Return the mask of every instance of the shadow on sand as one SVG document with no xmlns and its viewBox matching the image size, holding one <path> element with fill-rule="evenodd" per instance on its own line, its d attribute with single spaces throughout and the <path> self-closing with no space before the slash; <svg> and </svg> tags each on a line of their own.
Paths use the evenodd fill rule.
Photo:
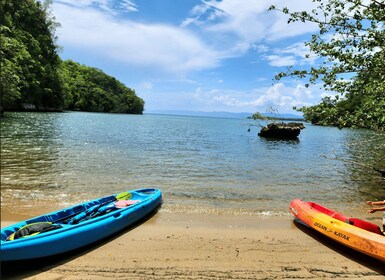
<svg viewBox="0 0 385 280">
<path fill-rule="evenodd" d="M 47 257 L 31 260 L 23 261 L 19 261 L 1 262 L 1 279 L 24 279 L 50 270 L 56 267 L 64 264 L 80 257 L 112 241 L 138 227 L 153 217 L 157 213 L 161 206 L 161 203 L 159 206 L 145 217 L 119 232 L 118 233 L 97 242 L 69 252 L 54 256 Z"/>
<path fill-rule="evenodd" d="M 315 230 L 305 225 L 299 220 L 295 219 L 293 222 L 297 228 L 329 248 L 353 261 L 354 261 L 382 275 L 385 275 L 385 263 L 354 250 L 335 241 L 329 238 Z"/>
</svg>

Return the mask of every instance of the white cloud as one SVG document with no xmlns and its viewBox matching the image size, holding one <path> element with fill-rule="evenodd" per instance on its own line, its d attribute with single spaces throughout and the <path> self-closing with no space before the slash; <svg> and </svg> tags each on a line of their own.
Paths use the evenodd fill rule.
<svg viewBox="0 0 385 280">
<path fill-rule="evenodd" d="M 56 3 L 67 4 L 72 6 L 81 7 L 86 7 L 91 5 L 95 2 L 98 2 L 94 0 L 57 0 Z"/>
<path fill-rule="evenodd" d="M 288 7 L 294 11 L 310 10 L 316 6 L 312 1 L 302 0 L 297 1 L 281 0 L 224 0 L 222 1 L 210 0 L 198 5 L 192 11 L 193 17 L 185 21 L 183 25 L 191 24 L 195 24 L 204 28 L 208 31 L 222 33 L 230 33 L 239 38 L 239 40 L 243 40 L 250 44 L 262 40 L 277 40 L 311 32 L 317 30 L 317 25 L 310 23 L 295 23 L 291 24 L 289 29 L 287 24 L 288 16 L 280 12 L 272 11 L 267 10 L 272 5 L 277 5 L 277 7 Z"/>
<path fill-rule="evenodd" d="M 290 86 L 281 83 L 277 83 L 269 87 L 256 88 L 249 91 L 225 90 L 214 89 L 206 90 L 200 87 L 192 94 L 193 97 L 196 102 L 202 102 L 202 106 L 211 106 L 207 109 L 214 108 L 220 108 L 221 110 L 237 112 L 264 112 L 271 107 L 282 113 L 293 113 L 293 106 L 300 107 L 313 105 L 319 101 L 319 97 L 322 92 L 318 86 L 310 87 L 306 87 L 300 83 Z"/>
<path fill-rule="evenodd" d="M 138 11 L 138 9 L 136 5 L 136 4 L 131 1 L 127 0 L 122 0 L 121 2 L 121 6 L 127 10 L 128 11 L 136 11 L 134 12 Z"/>
<path fill-rule="evenodd" d="M 59 31 L 59 44 L 75 47 L 88 52 L 92 52 L 107 57 L 113 58 L 114 60 L 147 67 L 157 67 L 167 71 L 176 72 L 192 71 L 198 69 L 204 69 L 216 66 L 222 54 L 214 50 L 208 46 L 199 38 L 187 30 L 177 27 L 161 24 L 142 24 L 127 20 L 123 20 L 119 21 L 96 9 L 90 8 L 80 8 L 57 3 L 53 5 L 55 15 L 62 27 Z"/>
<path fill-rule="evenodd" d="M 202 38 L 209 42 L 211 46 L 225 53 L 222 58 L 235 57 L 244 55 L 249 50 L 255 50 L 259 53 L 268 53 L 271 49 L 268 45 L 275 41 L 308 33 L 313 32 L 318 29 L 316 24 L 299 22 L 287 25 L 288 16 L 279 11 L 268 11 L 269 7 L 275 4 L 279 7 L 288 7 L 294 11 L 310 10 L 316 6 L 311 1 L 303 0 L 296 1 L 282 0 L 224 0 L 220 1 L 212 0 L 207 0 L 194 7 L 191 12 L 192 17 L 188 18 L 183 22 L 182 26 L 194 25 L 200 30 Z M 283 53 L 274 53 L 269 56 L 265 56 L 272 66 L 289 66 L 299 64 L 312 63 L 311 59 L 304 59 L 305 46 L 301 45 L 292 45 L 293 50 L 288 49 Z"/>
<path fill-rule="evenodd" d="M 314 64 L 315 60 L 320 57 L 314 53 L 311 52 L 309 47 L 304 44 L 306 43 L 302 42 L 298 42 L 296 43 L 291 45 L 281 50 L 278 50 L 278 52 L 281 52 L 285 54 L 294 55 L 298 58 L 299 58 L 299 63 L 300 65 L 311 64 L 309 65 Z"/>
<path fill-rule="evenodd" d="M 284 48 L 276 48 L 272 50 L 272 54 L 268 55 L 264 54 L 263 57 L 268 61 L 271 66 L 279 66 L 277 67 L 283 66 L 306 65 L 313 65 L 319 56 L 313 54 L 307 46 L 302 42 L 298 42 L 296 43 Z"/>
<path fill-rule="evenodd" d="M 177 92 L 161 91 L 151 90 L 146 92 L 143 97 L 146 99 L 146 106 L 149 110 L 158 109 L 171 110 L 177 108 L 181 110 L 216 111 L 239 112 L 267 112 L 271 107 L 281 113 L 298 113 L 293 110 L 293 107 L 311 106 L 319 102 L 325 94 L 323 90 L 320 90 L 319 85 L 305 87 L 302 83 L 298 83 L 291 85 L 286 85 L 282 83 L 278 83 L 268 87 L 260 87 L 248 90 L 234 90 L 214 88 L 207 88 L 203 86 L 197 86 L 195 89 Z"/>
<path fill-rule="evenodd" d="M 265 58 L 270 62 L 268 63 L 272 66 L 282 67 L 280 66 L 292 66 L 296 64 L 296 60 L 294 56 L 292 55 L 287 56 L 271 55 L 266 55 Z"/>
<path fill-rule="evenodd" d="M 269 51 L 269 47 L 265 45 L 261 44 L 256 44 L 252 43 L 251 45 L 251 49 L 252 49 L 260 53 L 265 53 Z"/>
<path fill-rule="evenodd" d="M 123 12 L 134 12 L 138 11 L 137 6 L 133 1 L 127 0 L 121 0 L 117 1 L 113 0 L 56 0 L 55 3 L 61 4 L 65 4 L 74 7 L 83 8 L 92 7 L 114 15 L 117 14 L 118 9 L 120 13 Z"/>
</svg>

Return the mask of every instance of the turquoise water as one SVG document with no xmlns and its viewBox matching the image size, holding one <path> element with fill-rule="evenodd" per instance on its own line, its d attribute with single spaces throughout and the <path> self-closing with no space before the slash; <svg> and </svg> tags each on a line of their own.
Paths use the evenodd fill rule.
<svg viewBox="0 0 385 280">
<path fill-rule="evenodd" d="M 11 205 L 15 203 L 31 204 L 37 201 L 53 201 L 61 207 L 128 189 L 147 187 L 156 187 L 162 189 L 164 196 L 162 211 L 180 212 L 287 215 L 287 207 L 292 199 L 298 197 L 323 203 L 340 211 L 357 211 L 365 208 L 364 201 L 384 198 L 385 181 L 375 172 L 361 165 L 373 162 L 378 154 L 378 147 L 384 147 L 384 137 L 369 131 L 331 128 L 305 124 L 298 141 L 274 141 L 261 138 L 257 135 L 259 128 L 253 125 L 248 133 L 249 124 L 254 124 L 252 120 L 219 118 L 155 115 L 134 115 L 71 112 L 67 113 L 7 113 L 1 120 L 1 205 Z M 373 137 L 381 140 L 372 141 Z"/>
</svg>

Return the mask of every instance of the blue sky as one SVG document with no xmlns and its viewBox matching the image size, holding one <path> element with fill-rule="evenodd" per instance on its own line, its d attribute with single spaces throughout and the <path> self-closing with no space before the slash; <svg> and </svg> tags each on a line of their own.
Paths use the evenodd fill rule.
<svg viewBox="0 0 385 280">
<path fill-rule="evenodd" d="M 273 81 L 274 75 L 290 66 L 299 67 L 309 67 L 318 61 L 316 57 L 306 59 L 307 48 L 303 45 L 317 29 L 316 25 L 300 23 L 287 25 L 287 15 L 274 11 L 267 11 L 270 5 L 281 7 L 288 7 L 298 11 L 311 9 L 313 4 L 311 0 L 225 0 L 219 1 L 179 0 L 53 0 L 53 15 L 61 25 L 56 32 L 58 43 L 62 48 L 60 55 L 63 59 L 70 59 L 89 66 L 96 67 L 119 80 L 136 91 L 137 95 L 145 100 L 145 111 L 162 110 L 215 111 L 238 112 L 267 112 L 271 107 L 280 112 L 301 114 L 292 110 L 293 106 L 305 106 L 317 104 L 326 93 L 317 85 L 307 88 L 303 85 L 307 82 L 295 79 L 285 79 L 278 82 Z"/>
</svg>

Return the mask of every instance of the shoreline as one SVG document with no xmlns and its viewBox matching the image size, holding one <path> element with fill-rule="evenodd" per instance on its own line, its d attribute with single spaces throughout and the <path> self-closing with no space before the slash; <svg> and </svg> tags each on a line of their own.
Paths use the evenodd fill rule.
<svg viewBox="0 0 385 280">
<path fill-rule="evenodd" d="M 293 217 L 236 216 L 226 215 L 170 213 L 161 209 L 157 213 L 131 228 L 107 240 L 60 257 L 51 258 L 43 264 L 30 262 L 22 266 L 15 264 L 2 264 L 1 279 L 161 279 L 283 279 L 292 278 L 313 279 L 326 278 L 371 279 L 382 279 L 385 272 L 384 264 L 328 240 L 317 233 L 293 221 Z M 2 208 L 1 227 L 11 224 L 21 218 Z"/>
</svg>

